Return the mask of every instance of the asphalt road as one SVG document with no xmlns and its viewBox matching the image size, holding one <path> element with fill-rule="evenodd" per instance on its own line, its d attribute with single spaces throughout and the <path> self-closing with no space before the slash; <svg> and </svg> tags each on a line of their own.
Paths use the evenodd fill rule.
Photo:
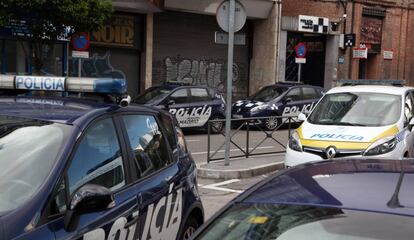
<svg viewBox="0 0 414 240">
<path fill-rule="evenodd" d="M 246 179 L 216 180 L 198 178 L 199 188 L 204 207 L 206 220 L 209 218 L 222 207 L 239 194 L 261 180 L 267 177 L 269 175 L 264 175 Z M 253 153 L 260 153 L 272 151 L 282 151 L 283 149 L 281 145 L 287 145 L 289 131 L 286 129 L 276 132 L 271 136 L 275 139 L 266 138 L 266 134 L 261 131 L 251 131 L 249 135 L 250 140 L 249 145 L 250 149 L 256 148 Z M 193 157 L 197 164 L 207 163 L 207 149 L 208 135 L 201 131 L 186 131 L 185 134 L 188 148 L 191 152 Z M 220 149 L 219 148 L 224 142 L 224 136 L 219 134 L 215 135 L 211 135 L 210 143 L 211 143 L 210 151 L 215 152 L 213 151 L 219 150 L 215 157 L 224 157 L 224 147 Z M 242 130 L 234 135 L 233 141 L 241 147 L 245 149 L 246 143 L 246 131 Z M 242 153 L 235 145 L 231 145 L 231 156 L 241 155 Z"/>
</svg>

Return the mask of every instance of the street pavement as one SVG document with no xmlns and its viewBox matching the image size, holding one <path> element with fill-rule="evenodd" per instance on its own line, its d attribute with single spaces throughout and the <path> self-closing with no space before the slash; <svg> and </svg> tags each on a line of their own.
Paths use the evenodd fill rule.
<svg viewBox="0 0 414 240">
<path fill-rule="evenodd" d="M 245 179 L 232 179 L 222 180 L 198 178 L 199 190 L 204 207 L 206 221 L 215 213 L 236 196 L 244 191 L 256 183 L 273 173 L 269 173 L 254 177 Z M 281 144 L 285 146 L 288 140 L 289 132 L 286 128 L 273 134 L 274 138 L 280 143 L 278 143 L 272 139 L 267 139 L 263 141 L 267 135 L 261 131 L 251 131 L 249 137 L 250 139 L 249 148 L 253 148 L 257 147 L 253 153 L 262 153 L 272 151 L 283 151 L 284 148 L 279 144 Z M 188 147 L 197 165 L 199 165 L 207 163 L 207 147 L 208 135 L 201 131 L 187 131 L 185 134 Z M 215 135 L 211 135 L 211 146 L 210 151 L 216 151 L 224 142 L 224 136 L 217 134 Z M 244 148 L 246 145 L 246 131 L 242 130 L 234 136 L 233 141 Z M 231 144 L 231 156 L 241 155 L 243 153 L 235 146 Z M 224 147 L 219 151 L 215 157 L 224 157 Z M 255 159 L 252 158 L 245 161 Z"/>
</svg>

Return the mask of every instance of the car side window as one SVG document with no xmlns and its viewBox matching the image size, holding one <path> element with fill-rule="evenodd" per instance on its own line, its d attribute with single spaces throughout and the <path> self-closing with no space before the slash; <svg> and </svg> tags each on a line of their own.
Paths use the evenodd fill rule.
<svg viewBox="0 0 414 240">
<path fill-rule="evenodd" d="M 293 101 L 298 101 L 302 100 L 301 91 L 299 87 L 298 87 L 291 89 L 286 95 L 285 99 L 291 98 L 290 99 Z"/>
<path fill-rule="evenodd" d="M 125 174 L 120 146 L 112 118 L 107 118 L 94 123 L 92 126 L 87 129 L 75 153 L 71 163 L 68 169 L 67 176 L 70 195 L 73 193 L 79 188 L 88 183 L 90 183 L 103 186 L 113 191 L 118 189 L 125 185 Z"/>
<path fill-rule="evenodd" d="M 167 145 L 165 143 L 164 136 L 154 116 L 144 115 L 124 115 L 122 118 L 126 128 L 131 150 L 135 156 L 135 166 L 140 176 L 137 177 L 144 177 L 166 166 L 170 163 L 169 152 Z"/>
<path fill-rule="evenodd" d="M 303 99 L 306 100 L 316 99 L 319 98 L 319 94 L 317 92 L 315 88 L 308 87 L 304 87 L 303 89 L 302 87 L 303 95 Z"/>
<path fill-rule="evenodd" d="M 207 90 L 208 89 L 202 88 L 192 88 L 190 89 L 191 95 L 191 100 L 195 102 L 207 101 L 211 100 L 211 98 Z"/>
<path fill-rule="evenodd" d="M 166 137 L 173 153 L 174 159 L 176 159 L 177 151 L 178 151 L 177 140 L 176 135 L 174 131 L 174 126 L 172 116 L 167 115 L 163 115 L 161 119 L 164 127 L 166 131 L 165 132 Z"/>
<path fill-rule="evenodd" d="M 184 89 L 180 89 L 172 93 L 169 99 L 174 101 L 176 103 L 174 104 L 179 104 L 188 102 L 188 92 L 186 88 Z"/>
</svg>

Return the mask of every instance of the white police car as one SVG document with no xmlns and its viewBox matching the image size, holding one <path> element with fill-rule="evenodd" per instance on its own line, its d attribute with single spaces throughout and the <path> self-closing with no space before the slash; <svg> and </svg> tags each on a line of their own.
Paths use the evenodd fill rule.
<svg viewBox="0 0 414 240">
<path fill-rule="evenodd" d="M 355 86 L 346 86 L 333 88 L 322 98 L 307 119 L 303 113 L 299 116 L 305 122 L 292 134 L 288 144 L 285 159 L 285 165 L 289 167 L 310 161 L 336 158 L 341 157 L 363 157 L 367 156 L 396 159 L 409 156 L 414 156 L 413 147 L 413 139 L 414 111 L 413 107 L 414 97 L 414 88 L 408 87 L 369 85 L 357 85 Z"/>
</svg>

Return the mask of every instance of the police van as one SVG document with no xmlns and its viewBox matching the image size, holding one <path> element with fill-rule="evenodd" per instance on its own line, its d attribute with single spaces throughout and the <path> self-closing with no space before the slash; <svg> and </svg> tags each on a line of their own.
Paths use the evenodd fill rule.
<svg viewBox="0 0 414 240">
<path fill-rule="evenodd" d="M 288 117 L 292 117 L 296 118 L 301 112 L 308 113 L 312 110 L 316 103 L 322 96 L 324 92 L 321 87 L 306 85 L 294 82 L 280 82 L 276 84 L 264 87 L 252 96 L 244 100 L 236 101 L 232 106 L 232 118 L 236 119 L 249 118 L 269 117 L 264 120 L 260 118 L 256 123 L 264 126 L 268 130 L 274 130 Z"/>
<path fill-rule="evenodd" d="M 173 116 L 165 111 L 149 107 L 128 105 L 131 99 L 126 94 L 126 81 L 122 79 L 105 79 L 0 75 L 0 126 L 0 239 L 40 239 L 44 240 L 67 239 L 99 240 L 110 239 L 128 240 L 135 239 L 189 239 L 191 235 L 204 221 L 203 207 L 197 187 L 196 166 L 187 148 L 182 131 Z M 53 97 L 37 96 L 48 95 L 49 91 L 54 92 Z M 72 98 L 80 92 L 84 97 Z"/>
<path fill-rule="evenodd" d="M 302 114 L 298 117 L 305 122 L 291 135 L 287 148 L 285 159 L 285 166 L 291 166 L 315 160 L 320 160 L 344 157 L 360 157 L 391 158 L 396 159 L 414 156 L 413 141 L 414 111 L 413 107 L 414 97 L 414 88 L 400 86 L 366 85 L 360 84 L 379 84 L 384 82 L 371 80 L 367 81 L 354 81 L 355 85 L 337 87 L 328 91 L 308 117 Z"/>
<path fill-rule="evenodd" d="M 208 120 L 225 119 L 225 102 L 223 96 L 215 89 L 203 86 L 184 86 L 173 84 L 168 84 L 160 86 L 155 86 L 148 89 L 142 94 L 133 100 L 134 103 L 147 105 L 148 106 L 155 106 L 162 109 L 165 109 L 175 116 L 181 128 L 199 128 L 206 129 Z M 215 122 L 211 129 L 213 133 L 221 133 L 224 127 L 224 122 Z"/>
</svg>

